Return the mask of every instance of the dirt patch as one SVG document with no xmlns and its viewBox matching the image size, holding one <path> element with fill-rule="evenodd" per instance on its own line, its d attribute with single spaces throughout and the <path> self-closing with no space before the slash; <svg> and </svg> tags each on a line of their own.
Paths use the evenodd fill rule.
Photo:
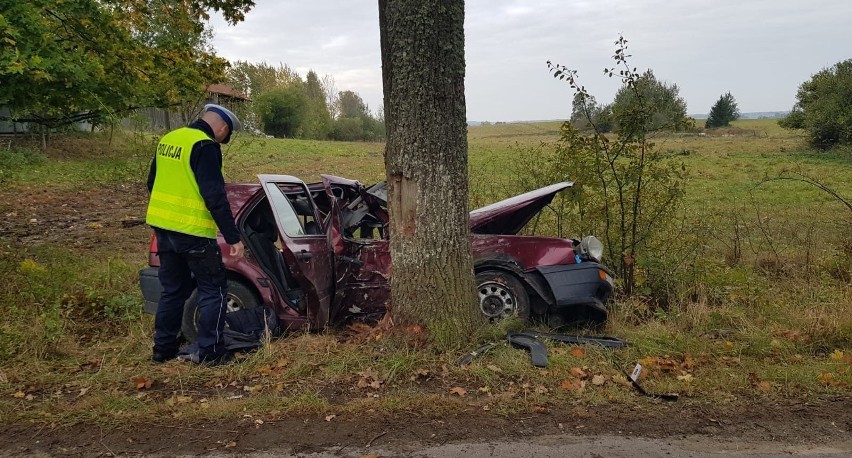
<svg viewBox="0 0 852 458">
<path fill-rule="evenodd" d="M 852 398 L 842 397 L 809 402 L 793 400 L 774 402 L 725 405 L 682 402 L 664 403 L 643 399 L 629 405 L 593 406 L 589 405 L 553 406 L 545 412 L 505 417 L 483 413 L 466 412 L 438 417 L 425 416 L 413 411 L 391 415 L 366 412 L 362 415 L 343 415 L 328 419 L 321 414 L 282 418 L 264 418 L 248 415 L 233 421 L 178 423 L 165 419 L 128 426 L 118 429 L 85 424 L 61 427 L 8 425 L 0 427 L 6 454 L 38 454 L 76 456 L 220 453 L 225 454 L 243 454 L 264 451 L 292 453 L 310 453 L 333 449 L 366 449 L 379 446 L 385 449 L 416 446 L 425 447 L 461 441 L 530 440 L 535 437 L 559 435 L 643 437 L 675 439 L 690 436 L 749 442 L 774 442 L 788 444 L 838 444 L 848 440 L 852 425 Z"/>
<path fill-rule="evenodd" d="M 121 184 L 74 193 L 60 192 L 45 188 L 32 187 L 12 189 L 0 193 L 3 216 L 0 220 L 0 233 L 9 243 L 26 246 L 32 246 L 48 243 L 56 243 L 71 248 L 89 248 L 106 243 L 117 250 L 141 250 L 151 230 L 143 224 L 147 205 L 147 193 L 143 184 Z"/>
</svg>

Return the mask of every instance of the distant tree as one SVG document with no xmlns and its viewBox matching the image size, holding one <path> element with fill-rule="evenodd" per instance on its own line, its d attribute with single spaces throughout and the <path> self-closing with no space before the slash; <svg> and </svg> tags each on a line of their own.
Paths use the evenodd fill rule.
<svg viewBox="0 0 852 458">
<path fill-rule="evenodd" d="M 356 141 L 364 139 L 364 129 L 363 122 L 360 118 L 354 117 L 349 117 L 347 118 L 340 118 L 335 121 L 330 137 L 335 140 L 342 141 Z"/>
<path fill-rule="evenodd" d="M 361 97 L 355 92 L 349 90 L 340 92 L 337 100 L 339 116 L 344 118 L 351 117 L 364 117 L 369 115 L 368 107 Z"/>
<path fill-rule="evenodd" d="M 377 118 L 371 114 L 368 106 L 358 94 L 352 91 L 341 91 L 337 99 L 337 108 L 338 116 L 334 123 L 334 128 L 331 134 L 331 139 L 349 141 L 359 140 L 374 141 L 383 139 L 385 135 L 384 119 Z"/>
<path fill-rule="evenodd" d="M 265 62 L 253 63 L 239 60 L 231 63 L 227 73 L 227 79 L 230 84 L 252 97 L 258 96 L 264 92 L 272 89 L 285 87 L 295 84 L 302 84 L 303 81 L 297 72 L 286 64 L 281 63 L 277 67 Z"/>
<path fill-rule="evenodd" d="M 810 142 L 814 147 L 825 149 L 838 145 L 852 145 L 852 76 L 852 58 L 838 63 L 813 75 L 811 79 L 801 84 L 796 96 L 797 101 L 788 117 L 779 121 L 779 125 L 790 129 L 797 128 L 806 130 Z"/>
<path fill-rule="evenodd" d="M 326 99 L 326 103 L 329 111 L 332 118 L 336 118 L 339 114 L 338 107 L 338 93 L 333 75 L 325 74 L 321 80 Z"/>
<path fill-rule="evenodd" d="M 306 104 L 306 111 L 304 120 L 299 137 L 303 138 L 316 139 L 322 140 L 327 139 L 333 128 L 331 115 L 326 102 L 326 95 L 320 80 L 315 72 L 312 70 L 307 73 L 305 83 L 303 86 Z"/>
<path fill-rule="evenodd" d="M 720 96 L 720 99 L 712 106 L 708 117 L 705 124 L 705 128 L 716 128 L 729 126 L 731 121 L 739 119 L 740 113 L 736 102 L 730 91 Z"/>
<path fill-rule="evenodd" d="M 689 125 L 686 113 L 686 104 L 684 100 L 679 94 L 679 87 L 675 84 L 668 84 L 657 79 L 652 70 L 649 69 L 622 86 L 616 94 L 612 107 L 615 130 L 628 136 L 635 135 L 646 135 L 665 130 L 677 131 L 685 128 Z"/>
<path fill-rule="evenodd" d="M 593 95 L 578 92 L 574 96 L 570 121 L 573 126 L 579 130 L 584 131 L 596 130 L 602 133 L 612 132 L 613 126 L 612 105 L 599 105 Z"/>
<path fill-rule="evenodd" d="M 255 108 L 263 130 L 267 134 L 277 137 L 295 137 L 299 131 L 305 118 L 307 101 L 301 88 L 295 85 L 269 90 L 261 94 L 255 101 Z"/>
</svg>

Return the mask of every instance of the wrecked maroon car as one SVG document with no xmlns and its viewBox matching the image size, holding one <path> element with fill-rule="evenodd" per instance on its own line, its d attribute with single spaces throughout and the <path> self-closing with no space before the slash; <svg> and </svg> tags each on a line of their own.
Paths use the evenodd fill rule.
<svg viewBox="0 0 852 458">
<path fill-rule="evenodd" d="M 390 263 L 386 185 L 382 182 L 369 187 L 353 180 L 323 174 L 322 183 L 306 184 L 296 177 L 284 175 L 259 175 L 260 184 L 230 184 L 226 188 L 235 218 L 247 250 L 244 259 L 231 258 L 223 238 L 219 238 L 229 283 L 228 312 L 268 304 L 276 311 L 285 328 L 319 329 L 353 320 L 377 321 L 384 314 L 390 295 L 389 287 Z M 572 186 L 570 182 L 562 182 L 519 195 L 470 212 L 472 248 L 480 310 L 485 317 L 495 320 L 514 315 L 525 319 L 542 318 L 552 325 L 573 321 L 604 322 L 607 316 L 606 304 L 613 288 L 612 278 L 601 262 L 603 247 L 596 238 L 589 236 L 581 241 L 561 238 L 516 235 L 561 191 Z M 148 269 L 140 271 L 140 283 L 147 312 L 154 314 L 161 291 L 157 276 L 156 240 L 151 239 Z M 193 294 L 185 306 L 183 334 L 191 339 L 195 334 L 197 303 Z"/>
</svg>

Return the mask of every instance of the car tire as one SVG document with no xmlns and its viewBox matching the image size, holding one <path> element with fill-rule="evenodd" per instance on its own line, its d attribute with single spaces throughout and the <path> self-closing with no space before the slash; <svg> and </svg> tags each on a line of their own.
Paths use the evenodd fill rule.
<svg viewBox="0 0 852 458">
<path fill-rule="evenodd" d="M 477 293 L 480 300 L 479 307 L 481 313 L 491 321 L 497 321 L 512 316 L 527 320 L 530 316 L 529 296 L 522 281 L 512 274 L 501 271 L 488 270 L 476 273 Z"/>
<path fill-rule="evenodd" d="M 236 280 L 228 279 L 227 283 L 228 287 L 227 302 L 227 313 L 242 309 L 251 309 L 257 307 L 260 303 L 260 299 L 252 289 L 241 282 Z M 194 290 L 184 306 L 181 331 L 184 339 L 188 342 L 193 342 L 197 337 L 198 311 L 197 290 Z"/>
</svg>

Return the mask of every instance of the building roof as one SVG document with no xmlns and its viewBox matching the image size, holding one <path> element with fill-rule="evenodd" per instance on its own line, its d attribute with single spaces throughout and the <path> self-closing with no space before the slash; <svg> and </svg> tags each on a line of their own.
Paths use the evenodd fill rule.
<svg viewBox="0 0 852 458">
<path fill-rule="evenodd" d="M 207 92 L 213 93 L 243 100 L 249 100 L 249 97 L 244 93 L 238 90 L 230 85 L 217 83 L 215 84 L 211 84 L 206 88 Z"/>
</svg>

